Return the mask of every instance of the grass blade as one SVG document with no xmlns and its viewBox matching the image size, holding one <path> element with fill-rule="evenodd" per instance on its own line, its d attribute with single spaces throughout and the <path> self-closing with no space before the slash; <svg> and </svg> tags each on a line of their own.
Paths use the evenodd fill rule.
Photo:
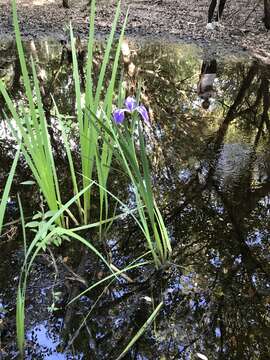
<svg viewBox="0 0 270 360">
<path fill-rule="evenodd" d="M 135 343 L 144 333 L 153 321 L 159 312 L 163 305 L 163 302 L 160 302 L 160 303 L 156 308 L 151 315 L 144 324 L 135 335 L 128 344 L 121 354 L 120 354 L 116 360 L 119 360 L 123 358 Z"/>
<path fill-rule="evenodd" d="M 0 206 L 0 235 L 1 235 L 3 223 L 4 216 L 9 195 L 10 190 L 14 176 L 16 169 L 20 153 L 20 146 L 19 149 L 17 151 L 10 170 L 6 184 L 4 190 L 1 201 Z"/>
<path fill-rule="evenodd" d="M 19 285 L 17 294 L 16 309 L 16 322 L 17 340 L 18 348 L 20 352 L 22 358 L 23 358 L 24 346 L 24 312 L 25 304 L 24 297 L 22 293 L 22 290 Z"/>
</svg>

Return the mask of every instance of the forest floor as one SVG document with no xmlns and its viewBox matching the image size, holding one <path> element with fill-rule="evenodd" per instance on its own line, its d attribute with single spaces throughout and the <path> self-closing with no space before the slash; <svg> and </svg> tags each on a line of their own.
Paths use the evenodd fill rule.
<svg viewBox="0 0 270 360">
<path fill-rule="evenodd" d="M 156 0 L 122 0 L 122 15 L 122 21 L 129 5 L 130 8 L 129 17 L 126 34 L 130 36 L 148 40 L 159 39 L 169 42 L 176 42 L 183 41 L 194 42 L 203 47 L 207 47 L 218 53 L 226 51 L 235 52 L 250 50 L 258 52 L 262 51 L 268 55 L 270 51 L 270 32 L 265 29 L 263 22 L 263 0 L 228 0 L 224 12 L 222 22 L 223 27 L 212 31 L 206 30 L 207 16 L 209 0 L 163 0 L 161 4 Z M 24 37 L 35 38 L 52 37 L 58 39 L 64 38 L 68 32 L 68 25 L 71 20 L 76 33 L 83 37 L 87 36 L 89 20 L 89 11 L 86 5 L 86 0 L 70 0 L 70 9 L 62 8 L 62 0 L 17 0 L 17 4 L 21 30 Z M 103 35 L 109 32 L 115 11 L 117 1 L 109 0 L 96 0 L 97 4 L 96 29 L 99 34 Z M 0 38 L 12 35 L 13 31 L 10 0 L 0 0 Z"/>
</svg>

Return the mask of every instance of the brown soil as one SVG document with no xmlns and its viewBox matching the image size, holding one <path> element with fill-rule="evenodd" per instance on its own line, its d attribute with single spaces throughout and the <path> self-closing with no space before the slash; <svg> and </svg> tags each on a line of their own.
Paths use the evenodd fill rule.
<svg viewBox="0 0 270 360">
<path fill-rule="evenodd" d="M 206 30 L 207 15 L 209 0 L 163 0 L 161 5 L 158 0 L 122 0 L 122 20 L 127 9 L 130 5 L 130 14 L 126 34 L 132 36 L 149 39 L 157 38 L 167 41 L 189 41 L 196 42 L 200 45 L 210 47 L 218 52 L 224 49 L 235 51 L 250 49 L 268 52 L 270 51 L 270 32 L 265 29 L 263 22 L 263 0 L 228 0 L 225 9 L 222 20 L 223 28 L 212 31 Z M 89 14 L 85 4 L 87 0 L 70 0 L 71 5 L 70 9 L 63 9 L 61 0 L 17 0 L 17 4 L 20 21 L 20 26 L 23 36 L 31 38 L 53 37 L 59 39 L 65 37 L 70 20 L 76 32 L 83 37 L 87 35 L 88 28 Z M 117 1 L 109 0 L 96 0 L 97 4 L 96 28 L 99 34 L 106 34 L 110 29 Z M 13 34 L 10 0 L 0 0 L 0 38 Z"/>
</svg>

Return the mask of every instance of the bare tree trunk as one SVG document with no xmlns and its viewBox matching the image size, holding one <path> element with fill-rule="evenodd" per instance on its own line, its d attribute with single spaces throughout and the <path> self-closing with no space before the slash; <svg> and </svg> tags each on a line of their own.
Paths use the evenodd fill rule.
<svg viewBox="0 0 270 360">
<path fill-rule="evenodd" d="M 265 26 L 269 31 L 270 29 L 270 0 L 264 0 L 264 22 Z"/>
<path fill-rule="evenodd" d="M 69 0 L 63 0 L 63 7 L 65 8 L 69 8 L 70 7 L 69 2 Z"/>
<path fill-rule="evenodd" d="M 245 97 L 246 93 L 255 77 L 258 71 L 258 63 L 254 61 L 251 66 L 246 76 L 243 80 L 234 102 L 230 107 L 224 120 L 219 129 L 217 133 L 217 137 L 214 146 L 215 151 L 219 150 L 225 136 L 227 132 L 229 125 L 235 118 L 237 114 L 237 110 L 238 108 L 242 103 Z"/>
</svg>

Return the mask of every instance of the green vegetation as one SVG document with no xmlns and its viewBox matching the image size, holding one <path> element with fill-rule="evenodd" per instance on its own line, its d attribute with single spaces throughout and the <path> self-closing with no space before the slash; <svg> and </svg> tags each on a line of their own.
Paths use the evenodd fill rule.
<svg viewBox="0 0 270 360">
<path fill-rule="evenodd" d="M 120 53 L 121 44 L 124 32 L 125 24 L 118 42 L 110 82 L 106 91 L 104 92 L 104 80 L 108 65 L 117 23 L 120 11 L 120 2 L 118 6 L 110 35 L 108 39 L 96 88 L 94 87 L 92 78 L 94 34 L 95 0 L 93 1 L 91 7 L 91 13 L 86 70 L 85 108 L 82 104 L 82 97 L 75 44 L 75 40 L 72 29 L 70 29 L 73 69 L 73 75 L 75 87 L 78 128 L 80 140 L 80 149 L 82 188 L 87 187 L 92 179 L 95 166 L 98 174 L 98 181 L 105 189 L 109 173 L 112 154 L 105 141 L 102 144 L 98 143 L 97 133 L 90 120 L 91 115 L 86 109 L 90 108 L 95 115 L 99 110 L 102 101 L 103 109 L 109 119 L 111 114 L 114 89 Z M 13 18 L 18 52 L 29 109 L 21 108 L 17 110 L 6 90 L 5 85 L 0 80 L 0 90 L 15 122 L 9 121 L 10 128 L 18 142 L 22 140 L 22 152 L 42 192 L 51 211 L 57 211 L 62 205 L 60 186 L 50 139 L 48 132 L 48 127 L 43 107 L 39 83 L 34 62 L 32 58 L 32 75 L 34 85 L 32 89 L 29 74 L 27 68 L 18 23 L 15 0 L 13 3 Z M 68 160 L 74 195 L 78 194 L 80 186 L 76 173 L 64 123 L 61 119 L 56 106 L 56 113 L 61 125 L 66 153 Z M 77 201 L 78 211 L 80 219 L 78 222 L 88 224 L 90 219 L 91 199 L 91 187 L 83 194 L 83 203 L 79 198 Z M 107 199 L 106 192 L 100 187 L 100 212 L 102 220 L 103 204 L 107 205 Z M 63 215 L 57 222 L 60 226 L 67 227 Z M 73 222 L 76 216 L 72 216 Z"/>
<path fill-rule="evenodd" d="M 144 324 L 135 335 L 131 340 L 126 347 L 121 353 L 117 359 L 118 360 L 122 359 L 128 352 L 135 343 L 143 334 L 151 323 L 155 320 L 155 318 L 158 314 L 163 305 L 163 302 L 160 302 L 159 304 L 154 310 L 150 316 Z"/>
<path fill-rule="evenodd" d="M 12 183 L 15 173 L 20 153 L 20 149 L 19 147 L 16 154 L 11 168 L 9 174 L 7 181 L 5 185 L 3 193 L 0 204 L 0 236 L 2 232 L 2 230 L 4 217 L 7 204 L 8 200 L 8 198 Z"/>
<path fill-rule="evenodd" d="M 20 152 L 22 153 L 46 201 L 48 209 L 45 213 L 37 213 L 31 222 L 25 224 L 23 209 L 23 205 L 18 197 L 23 232 L 25 256 L 19 283 L 17 297 L 17 338 L 20 354 L 24 352 L 25 302 L 28 276 L 37 255 L 49 245 L 60 245 L 62 240 L 74 240 L 81 243 L 101 259 L 108 268 L 111 274 L 89 288 L 84 293 L 111 279 L 115 280 L 126 271 L 151 263 L 147 260 L 142 262 L 138 259 L 124 269 L 116 271 L 112 264 L 99 252 L 97 244 L 93 244 L 81 234 L 88 229 L 98 227 L 101 235 L 103 225 L 110 225 L 121 216 L 130 214 L 144 234 L 147 246 L 151 253 L 156 269 L 165 263 L 171 254 L 170 240 L 160 211 L 154 199 L 151 182 L 151 175 L 142 127 L 137 114 L 132 114 L 130 124 L 120 128 L 112 121 L 113 103 L 115 96 L 116 79 L 124 31 L 127 20 L 126 16 L 114 55 L 109 84 L 105 86 L 105 74 L 108 75 L 109 61 L 120 12 L 120 2 L 117 8 L 111 32 L 107 41 L 97 83 L 92 82 L 93 64 L 95 1 L 91 2 L 91 10 L 89 36 L 87 52 L 85 94 L 82 94 L 74 34 L 70 26 L 73 77 L 75 89 L 77 123 L 79 135 L 80 163 L 80 172 L 77 172 L 66 126 L 65 117 L 60 114 L 56 103 L 54 101 L 54 111 L 60 127 L 72 185 L 73 197 L 64 204 L 62 200 L 64 194 L 61 188 L 47 121 L 42 101 L 41 91 L 34 60 L 31 58 L 31 76 L 28 71 L 19 27 L 15 0 L 12 0 L 13 20 L 17 47 L 27 102 L 27 106 L 16 106 L 8 92 L 4 83 L 0 80 L 0 90 L 8 108 L 12 119 L 6 118 L 13 135 L 20 147 L 15 157 L 1 202 L 0 213 L 0 232 L 2 227 L 4 213 L 10 188 L 15 171 Z M 131 210 L 106 188 L 113 157 L 117 160 L 125 173 L 134 190 L 137 205 Z M 93 187 L 97 187 L 99 192 L 99 221 L 91 223 L 92 193 Z M 155 317 L 162 305 L 160 303 L 143 327 L 130 342 L 119 358 L 123 356 L 142 334 Z M 109 195 L 125 209 L 122 213 L 109 217 L 108 199 Z M 27 227 L 35 231 L 34 238 L 27 248 Z M 75 203 L 77 207 L 77 212 L 71 209 Z M 75 228 L 69 226 L 73 221 Z M 119 103 L 123 100 L 120 95 Z"/>
<path fill-rule="evenodd" d="M 148 246 L 151 251 L 154 262 L 157 268 L 162 264 L 166 263 L 172 251 L 169 236 L 159 209 L 154 198 L 151 182 L 151 175 L 148 161 L 146 148 L 138 112 L 131 113 L 131 123 L 124 122 L 121 126 L 111 121 L 104 115 L 105 123 L 98 121 L 99 127 L 105 131 L 99 135 L 101 136 L 105 132 L 109 137 L 108 145 L 115 149 L 115 156 L 123 170 L 127 175 L 133 186 L 139 217 L 135 219 L 143 234 Z M 123 102 L 122 98 L 119 103 Z"/>
</svg>

